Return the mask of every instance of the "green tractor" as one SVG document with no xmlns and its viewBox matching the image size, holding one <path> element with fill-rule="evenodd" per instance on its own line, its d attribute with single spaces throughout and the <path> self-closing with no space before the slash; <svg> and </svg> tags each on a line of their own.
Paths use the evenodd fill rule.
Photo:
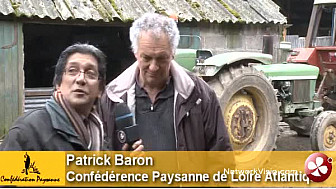
<svg viewBox="0 0 336 189">
<path fill-rule="evenodd" d="M 306 40 L 306 48 L 294 49 L 286 63 L 272 64 L 272 56 L 267 54 L 246 52 L 231 52 L 215 55 L 208 50 L 179 48 L 176 53 L 176 61 L 186 68 L 204 79 L 216 93 L 221 105 L 222 111 L 234 150 L 239 151 L 270 151 L 275 149 L 279 129 L 278 127 L 281 120 L 289 124 L 290 128 L 300 135 L 310 135 L 313 150 L 336 150 L 336 112 L 330 110 L 336 110 L 336 47 L 313 47 L 313 42 L 317 35 L 317 30 L 323 9 L 333 10 L 336 0 L 315 0 L 309 28 Z M 180 41 L 193 42 L 199 40 L 198 36 L 181 36 L 189 38 Z M 335 26 L 333 32 L 333 41 L 335 41 Z M 247 154 L 246 158 L 250 160 L 254 158 Z"/>
<path fill-rule="evenodd" d="M 246 52 L 230 52 L 212 56 L 211 52 L 207 50 L 178 49 L 176 53 L 176 61 L 186 68 L 203 78 L 211 87 L 215 91 L 220 102 L 226 125 L 228 129 L 231 141 L 235 150 L 240 151 L 270 151 L 276 148 L 275 144 L 279 129 L 278 127 L 281 117 L 294 119 L 305 116 L 313 116 L 322 110 L 319 102 L 313 101 L 316 80 L 320 69 L 314 66 L 301 64 L 299 65 L 290 63 L 282 64 L 272 64 L 272 56 L 267 54 Z M 304 95 L 306 96 L 301 97 L 301 89 L 306 86 Z"/>
<path fill-rule="evenodd" d="M 277 64 L 272 64 L 272 56 L 267 54 L 247 52 L 230 52 L 216 55 L 212 55 L 211 51 L 207 50 L 189 49 L 181 49 L 179 48 L 176 53 L 175 60 L 187 69 L 193 72 L 204 79 L 216 93 L 221 105 L 222 111 L 234 150 L 239 151 L 270 151 L 276 149 L 276 141 L 279 131 L 279 122 L 283 116 L 284 121 L 289 120 L 293 126 L 297 126 L 297 130 L 306 130 L 301 128 L 303 122 L 307 120 L 310 121 L 316 115 L 323 110 L 319 102 L 313 99 L 314 95 L 315 86 L 319 71 L 318 67 L 304 64 L 295 64 L 291 63 Z M 198 36 L 189 36 L 189 41 L 196 41 Z M 246 158 L 251 160 L 250 154 Z"/>
</svg>

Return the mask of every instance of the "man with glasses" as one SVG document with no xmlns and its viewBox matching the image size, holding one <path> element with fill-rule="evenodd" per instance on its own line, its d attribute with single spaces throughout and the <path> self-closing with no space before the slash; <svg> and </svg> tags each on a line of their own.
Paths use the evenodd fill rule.
<svg viewBox="0 0 336 189">
<path fill-rule="evenodd" d="M 106 62 L 104 53 L 92 45 L 84 44 L 75 44 L 65 49 L 61 54 L 58 60 L 55 71 L 54 82 L 53 82 L 55 89 L 51 99 L 47 101 L 45 107 L 31 111 L 18 118 L 14 124 L 9 130 L 8 134 L 0 147 L 1 150 L 47 151 L 51 150 L 56 151 L 84 151 L 89 150 L 93 151 L 104 150 L 108 150 L 105 137 L 108 137 L 105 132 L 102 122 L 96 110 L 96 105 L 101 94 L 104 89 L 106 73 Z M 133 145 L 134 149 L 139 150 L 143 148 L 140 140 Z"/>
</svg>

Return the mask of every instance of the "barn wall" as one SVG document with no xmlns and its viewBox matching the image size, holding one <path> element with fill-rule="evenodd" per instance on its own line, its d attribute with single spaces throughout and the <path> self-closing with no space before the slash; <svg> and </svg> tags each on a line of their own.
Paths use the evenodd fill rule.
<svg viewBox="0 0 336 189">
<path fill-rule="evenodd" d="M 0 139 L 1 139 L 13 122 L 23 111 L 24 92 L 23 91 L 24 86 L 23 71 L 23 44 L 22 25 L 21 23 L 9 22 L 0 21 Z"/>
<path fill-rule="evenodd" d="M 273 36 L 274 50 L 278 47 L 281 35 L 280 26 L 274 24 L 270 25 L 264 24 L 235 24 L 230 23 L 216 24 L 205 23 L 199 25 L 200 30 L 200 34 L 202 38 L 204 44 L 204 48 L 211 49 L 215 55 L 216 54 L 233 51 L 243 51 L 262 52 L 263 46 L 263 39 L 265 35 Z"/>
</svg>

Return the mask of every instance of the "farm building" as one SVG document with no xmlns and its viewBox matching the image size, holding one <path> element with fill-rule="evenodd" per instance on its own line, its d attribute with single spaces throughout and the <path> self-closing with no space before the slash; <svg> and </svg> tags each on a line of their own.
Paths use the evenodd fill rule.
<svg viewBox="0 0 336 189">
<path fill-rule="evenodd" d="M 280 13 L 279 6 L 271 0 L 0 0 L 0 140 L 14 120 L 25 111 L 42 105 L 49 96 L 52 89 L 52 83 L 54 72 L 54 66 L 61 51 L 71 44 L 78 42 L 87 42 L 100 48 L 108 56 L 107 75 L 107 81 L 112 80 L 135 60 L 130 49 L 130 42 L 128 38 L 129 28 L 133 20 L 147 12 L 155 12 L 167 15 L 174 14 L 178 16 L 178 25 L 182 36 L 196 35 L 200 37 L 200 47 L 212 50 L 214 54 L 230 51 L 248 51 L 261 52 L 263 48 L 263 38 L 270 35 L 274 42 L 274 50 L 281 39 L 283 28 L 287 18 Z"/>
</svg>

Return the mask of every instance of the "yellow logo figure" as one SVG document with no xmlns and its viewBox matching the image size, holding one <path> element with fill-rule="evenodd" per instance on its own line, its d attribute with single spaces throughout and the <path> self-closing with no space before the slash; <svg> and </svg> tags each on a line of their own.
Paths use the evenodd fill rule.
<svg viewBox="0 0 336 189">
<path fill-rule="evenodd" d="M 28 175 L 28 173 L 33 173 L 40 174 L 39 170 L 38 169 L 35 165 L 35 161 L 32 163 L 30 163 L 31 159 L 30 161 L 30 157 L 26 151 L 26 154 L 24 155 L 25 161 L 24 159 L 25 167 L 21 172 L 22 173 L 26 173 L 24 174 Z"/>
</svg>

